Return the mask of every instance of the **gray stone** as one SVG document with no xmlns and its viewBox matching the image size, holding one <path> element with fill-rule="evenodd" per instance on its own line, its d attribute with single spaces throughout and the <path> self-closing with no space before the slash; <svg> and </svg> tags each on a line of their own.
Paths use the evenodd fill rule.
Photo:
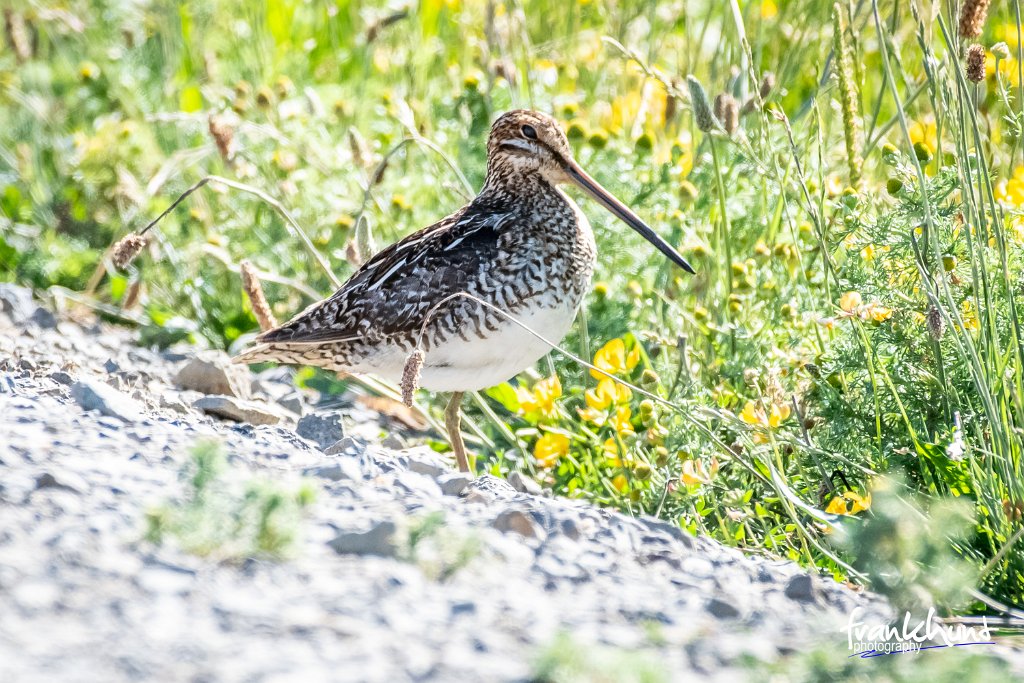
<svg viewBox="0 0 1024 683">
<path fill-rule="evenodd" d="M 473 477 L 470 473 L 462 472 L 449 472 L 438 477 L 437 482 L 445 496 L 459 496 L 469 484 L 473 481 Z"/>
<path fill-rule="evenodd" d="M 544 535 L 543 529 L 539 528 L 531 516 L 524 512 L 516 509 L 509 509 L 501 512 L 490 525 L 500 532 L 513 532 L 528 538 L 533 538 Z"/>
<path fill-rule="evenodd" d="M 0 283 L 0 311 L 8 315 L 14 325 L 22 325 L 31 318 L 37 307 L 33 300 L 31 290 L 9 283 Z"/>
<path fill-rule="evenodd" d="M 381 521 L 376 523 L 369 530 L 357 532 L 344 532 L 339 534 L 327 544 L 336 552 L 341 554 L 393 556 L 397 548 L 395 543 L 396 525 L 391 521 Z"/>
<path fill-rule="evenodd" d="M 472 481 L 461 494 L 468 502 L 487 503 L 500 499 L 508 499 L 514 497 L 517 492 L 505 480 L 486 474 Z"/>
<path fill-rule="evenodd" d="M 414 472 L 436 478 L 451 471 L 451 468 L 447 460 L 440 454 L 427 447 L 420 447 L 403 452 L 403 455 L 408 458 L 408 469 Z"/>
<path fill-rule="evenodd" d="M 740 616 L 740 610 L 730 603 L 722 599 L 716 597 L 707 602 L 706 609 L 709 613 L 717 618 L 724 619 L 734 619 Z"/>
<path fill-rule="evenodd" d="M 75 381 L 74 377 L 66 371 L 59 370 L 53 372 L 49 375 L 51 379 L 60 384 L 68 386 L 72 385 Z"/>
<path fill-rule="evenodd" d="M 351 437 L 344 437 L 323 450 L 325 455 L 333 456 L 334 455 L 362 455 L 366 450 L 366 444 L 362 440 Z"/>
<path fill-rule="evenodd" d="M 210 395 L 222 395 L 245 399 L 250 398 L 252 382 L 250 373 L 246 366 L 232 363 L 230 358 L 222 351 L 211 350 L 198 353 L 187 361 L 174 377 L 174 383 L 179 389 L 191 390 Z"/>
<path fill-rule="evenodd" d="M 424 498 L 438 498 L 442 496 L 442 491 L 436 482 L 433 477 L 412 471 L 404 471 L 396 473 L 395 484 L 399 491 L 412 496 Z"/>
<path fill-rule="evenodd" d="M 108 416 L 117 418 L 125 422 L 132 423 L 140 421 L 142 417 L 142 406 L 137 402 L 128 396 L 108 385 L 88 378 L 83 378 L 72 385 L 70 389 L 71 397 L 85 410 L 90 411 L 94 410 Z"/>
<path fill-rule="evenodd" d="M 40 306 L 35 309 L 29 320 L 44 329 L 54 329 L 57 325 L 57 317 L 48 309 Z"/>
<path fill-rule="evenodd" d="M 80 494 L 88 490 L 88 484 L 82 477 L 76 474 L 66 471 L 56 475 L 51 472 L 47 471 L 36 477 L 35 486 L 36 490 L 45 489 L 60 489 Z"/>
<path fill-rule="evenodd" d="M 812 603 L 817 601 L 818 595 L 814 581 L 810 575 L 802 574 L 798 574 L 788 580 L 785 590 L 786 597 L 799 602 L 805 602 Z"/>
<path fill-rule="evenodd" d="M 311 413 L 300 418 L 296 427 L 296 434 L 317 444 L 321 450 L 325 450 L 344 438 L 343 414 L 339 411 L 330 411 L 332 412 Z"/>
<path fill-rule="evenodd" d="M 543 495 L 543 488 L 534 480 L 517 471 L 512 471 L 507 478 L 508 482 L 516 491 L 533 495 Z"/>
<path fill-rule="evenodd" d="M 268 404 L 255 401 L 250 401 L 224 396 L 204 396 L 193 402 L 192 407 L 209 415 L 235 421 L 257 425 L 273 425 L 279 423 L 283 417 Z"/>
<path fill-rule="evenodd" d="M 277 400 L 278 404 L 293 414 L 300 417 L 304 415 L 306 406 L 303 395 L 298 391 L 291 391 Z"/>
<path fill-rule="evenodd" d="M 332 481 L 349 480 L 359 481 L 363 479 L 363 474 L 356 457 L 344 456 L 338 458 L 333 462 L 329 464 L 310 467 L 303 470 L 303 475 L 318 477 Z"/>
</svg>

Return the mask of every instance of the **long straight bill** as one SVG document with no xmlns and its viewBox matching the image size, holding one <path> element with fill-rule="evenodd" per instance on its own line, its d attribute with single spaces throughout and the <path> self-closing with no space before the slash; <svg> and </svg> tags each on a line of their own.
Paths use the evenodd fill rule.
<svg viewBox="0 0 1024 683">
<path fill-rule="evenodd" d="M 570 160 L 566 166 L 566 170 L 572 179 L 579 187 L 613 214 L 646 239 L 674 263 L 691 274 L 695 273 L 694 269 L 678 251 L 656 233 L 631 210 L 606 190 L 574 161 Z"/>
</svg>

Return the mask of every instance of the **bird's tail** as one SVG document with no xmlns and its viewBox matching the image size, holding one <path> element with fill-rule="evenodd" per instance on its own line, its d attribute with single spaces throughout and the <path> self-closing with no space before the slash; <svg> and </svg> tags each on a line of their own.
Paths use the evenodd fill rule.
<svg viewBox="0 0 1024 683">
<path fill-rule="evenodd" d="M 240 364 L 250 364 L 264 362 L 273 362 L 285 364 L 306 365 L 316 365 L 315 359 L 311 353 L 312 349 L 308 347 L 304 348 L 282 344 L 260 343 L 232 358 L 232 362 Z"/>
</svg>

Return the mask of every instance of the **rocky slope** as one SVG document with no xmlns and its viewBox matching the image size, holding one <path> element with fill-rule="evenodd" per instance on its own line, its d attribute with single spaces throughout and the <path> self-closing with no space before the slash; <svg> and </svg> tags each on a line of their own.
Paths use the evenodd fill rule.
<svg viewBox="0 0 1024 683">
<path fill-rule="evenodd" d="M 518 479 L 519 490 L 488 476 L 471 483 L 441 457 L 422 447 L 398 452 L 357 437 L 378 432 L 377 415 L 357 404 L 299 420 L 310 408 L 279 371 L 253 379 L 246 369 L 224 367 L 213 353 L 154 352 L 134 346 L 131 332 L 94 323 L 78 324 L 37 306 L 25 291 L 4 284 L 0 293 L 0 681 L 532 680 L 549 664 L 579 656 L 613 680 L 651 674 L 651 680 L 758 680 L 748 661 L 768 662 L 817 642 L 845 651 L 847 616 L 856 605 L 881 618 L 884 603 L 805 572 L 792 563 L 750 557 L 654 519 L 636 519 L 578 502 L 546 497 Z M 291 556 L 281 561 L 201 557 L 182 551 L 173 538 L 158 546 L 144 540 L 147 510 L 184 495 L 191 448 L 206 436 L 225 444 L 231 480 L 265 479 L 289 491 L 311 480 L 318 494 L 297 525 L 299 535 Z M 340 441 L 339 421 L 347 420 L 350 435 Z"/>
</svg>

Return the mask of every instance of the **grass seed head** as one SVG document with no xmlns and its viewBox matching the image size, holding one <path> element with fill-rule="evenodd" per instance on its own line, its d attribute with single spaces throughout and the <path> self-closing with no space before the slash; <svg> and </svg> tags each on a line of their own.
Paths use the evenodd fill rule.
<svg viewBox="0 0 1024 683">
<path fill-rule="evenodd" d="M 739 105 L 736 99 L 731 95 L 727 93 L 722 93 L 715 98 L 714 105 L 714 112 L 715 116 L 721 123 L 727 134 L 733 135 L 739 126 Z"/>
<path fill-rule="evenodd" d="M 276 327 L 277 323 L 262 289 L 261 281 L 253 264 L 247 260 L 243 260 L 240 264 L 240 272 L 243 288 L 250 301 L 254 314 L 259 324 L 261 331 L 265 332 Z"/>
<path fill-rule="evenodd" d="M 939 341 L 943 337 L 945 330 L 945 322 L 940 310 L 937 306 L 933 305 L 929 309 L 926 316 L 926 322 L 928 330 L 934 340 Z"/>
<path fill-rule="evenodd" d="M 145 238 L 138 233 L 132 232 L 123 238 L 115 244 L 112 250 L 112 260 L 115 267 L 119 269 L 123 269 L 129 265 L 138 255 L 147 243 Z"/>
<path fill-rule="evenodd" d="M 985 77 L 985 51 L 984 47 L 978 44 L 973 44 L 967 50 L 965 61 L 965 70 L 967 79 L 972 82 L 979 83 L 983 81 Z"/>
<path fill-rule="evenodd" d="M 974 39 L 981 35 L 986 18 L 990 3 L 990 0 L 966 0 L 962 6 L 959 22 L 959 34 L 961 38 L 968 39 Z"/>
<path fill-rule="evenodd" d="M 414 395 L 419 386 L 419 382 L 422 369 L 424 362 L 424 352 L 417 348 L 407 359 L 404 369 L 401 384 L 403 404 L 409 407 L 413 406 Z"/>
<path fill-rule="evenodd" d="M 695 122 L 699 130 L 706 133 L 720 128 L 719 122 L 716 119 L 712 111 L 712 107 L 705 90 L 699 81 L 693 75 L 687 75 L 687 83 L 690 94 L 691 106 L 693 111 Z"/>
</svg>

